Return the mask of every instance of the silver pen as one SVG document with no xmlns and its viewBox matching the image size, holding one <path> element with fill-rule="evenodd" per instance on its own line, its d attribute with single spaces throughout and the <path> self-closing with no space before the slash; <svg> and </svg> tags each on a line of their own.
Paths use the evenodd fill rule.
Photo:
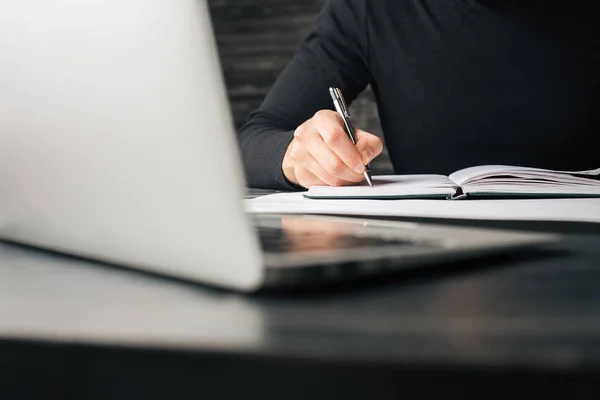
<svg viewBox="0 0 600 400">
<path fill-rule="evenodd" d="M 354 145 L 358 144 L 357 143 L 355 131 L 351 121 L 346 102 L 345 101 L 340 89 L 332 87 L 329 90 L 337 113 L 341 116 L 344 122 L 346 132 Z M 368 162 L 365 166 L 365 170 L 363 174 L 369 186 L 373 187 L 373 184 L 369 167 Z"/>
</svg>

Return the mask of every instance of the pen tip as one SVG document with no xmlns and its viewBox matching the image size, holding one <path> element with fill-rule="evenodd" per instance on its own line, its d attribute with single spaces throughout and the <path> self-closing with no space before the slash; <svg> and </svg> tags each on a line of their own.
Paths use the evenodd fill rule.
<svg viewBox="0 0 600 400">
<path fill-rule="evenodd" d="M 369 171 L 367 169 L 364 173 L 365 178 L 370 187 L 373 187 L 373 184 L 371 175 Z"/>
</svg>

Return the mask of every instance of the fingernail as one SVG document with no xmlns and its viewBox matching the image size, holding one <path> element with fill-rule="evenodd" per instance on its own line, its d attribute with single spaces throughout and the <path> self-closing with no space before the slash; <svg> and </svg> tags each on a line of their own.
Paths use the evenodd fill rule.
<svg viewBox="0 0 600 400">
<path fill-rule="evenodd" d="M 365 148 L 362 152 L 362 154 L 364 162 L 368 164 L 371 160 L 372 154 L 373 154 L 371 150 L 369 148 Z"/>
</svg>

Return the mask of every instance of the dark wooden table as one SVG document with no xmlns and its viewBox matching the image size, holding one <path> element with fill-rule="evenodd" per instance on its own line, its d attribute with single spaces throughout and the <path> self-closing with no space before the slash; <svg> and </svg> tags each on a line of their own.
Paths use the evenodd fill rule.
<svg viewBox="0 0 600 400">
<path fill-rule="evenodd" d="M 547 250 L 481 259 L 466 263 L 440 265 L 427 271 L 399 274 L 361 282 L 306 291 L 261 293 L 245 296 L 0 242 L 0 398 L 141 398 L 265 398 L 290 399 L 417 398 L 539 398 L 599 396 L 600 379 L 600 225 L 570 224 L 519 224 L 519 228 L 568 232 L 562 244 Z"/>
</svg>

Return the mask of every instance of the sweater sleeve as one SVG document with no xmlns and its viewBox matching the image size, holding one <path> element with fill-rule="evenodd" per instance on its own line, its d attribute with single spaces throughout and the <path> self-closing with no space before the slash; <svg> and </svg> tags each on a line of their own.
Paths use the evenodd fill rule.
<svg viewBox="0 0 600 400">
<path fill-rule="evenodd" d="M 300 44 L 294 57 L 278 78 L 260 107 L 251 114 L 247 122 L 238 133 L 238 140 L 240 145 L 248 186 L 256 188 L 293 190 L 297 188 L 285 179 L 282 169 L 282 160 L 296 128 L 320 110 L 333 108 L 328 88 L 334 85 L 341 88 L 347 101 L 351 103 L 370 81 L 367 56 L 368 37 L 365 24 L 367 17 L 366 0 L 328 0 L 308 37 Z"/>
</svg>

